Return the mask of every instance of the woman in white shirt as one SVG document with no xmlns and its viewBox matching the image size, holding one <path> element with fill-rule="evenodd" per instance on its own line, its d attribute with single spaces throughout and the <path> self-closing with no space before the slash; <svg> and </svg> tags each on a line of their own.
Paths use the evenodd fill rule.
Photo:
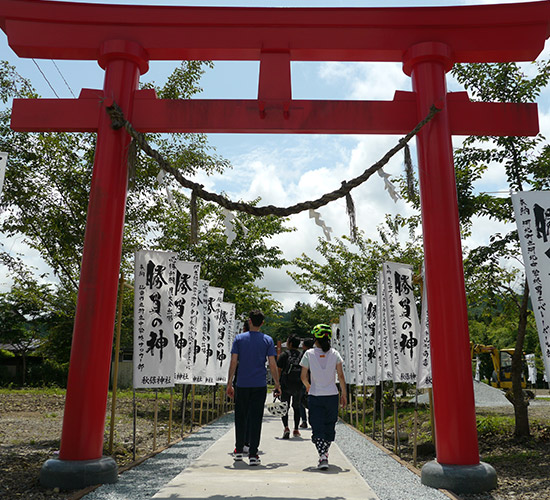
<svg viewBox="0 0 550 500">
<path fill-rule="evenodd" d="M 308 404 L 310 423 L 312 430 L 312 440 L 316 447 L 319 455 L 318 468 L 322 470 L 328 469 L 328 450 L 335 437 L 335 426 L 338 419 L 338 388 L 336 384 L 336 376 L 338 376 L 341 391 L 340 400 L 343 407 L 347 405 L 346 386 L 343 370 L 343 361 L 341 355 L 331 347 L 330 341 L 332 333 L 331 326 L 324 324 L 318 324 L 312 329 L 312 334 L 315 338 L 314 348 L 307 350 L 304 354 L 300 363 L 302 367 L 301 379 L 308 393 Z M 308 377 L 308 369 L 310 373 L 310 381 Z"/>
</svg>

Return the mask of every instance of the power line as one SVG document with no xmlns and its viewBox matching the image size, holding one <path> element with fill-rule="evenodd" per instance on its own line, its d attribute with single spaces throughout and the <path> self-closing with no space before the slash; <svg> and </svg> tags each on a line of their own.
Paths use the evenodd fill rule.
<svg viewBox="0 0 550 500">
<path fill-rule="evenodd" d="M 59 97 L 55 90 L 38 64 L 34 58 L 32 58 L 32 60 L 37 67 L 40 72 L 46 81 L 53 92 L 58 99 Z"/>
<path fill-rule="evenodd" d="M 53 59 L 51 60 L 65 84 L 69 90 L 74 99 L 76 97 L 71 88 L 66 80 L 64 76 L 61 72 L 55 61 Z"/>
</svg>

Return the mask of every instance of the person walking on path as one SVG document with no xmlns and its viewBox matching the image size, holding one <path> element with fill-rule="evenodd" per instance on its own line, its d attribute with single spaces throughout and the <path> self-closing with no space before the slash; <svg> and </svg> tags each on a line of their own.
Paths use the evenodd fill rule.
<svg viewBox="0 0 550 500">
<path fill-rule="evenodd" d="M 287 340 L 287 350 L 280 355 L 277 361 L 282 392 L 281 401 L 288 403 L 288 408 L 292 407 L 294 415 L 294 424 L 293 437 L 300 437 L 300 433 L 298 429 L 300 421 L 300 410 L 303 387 L 301 379 L 301 367 L 300 363 L 302 352 L 298 349 L 300 345 L 300 339 L 294 336 L 290 336 Z M 290 435 L 290 430 L 288 426 L 289 418 L 288 413 L 282 417 L 282 421 L 284 428 L 283 439 L 289 439 Z"/>
<path fill-rule="evenodd" d="M 235 388 L 230 381 L 227 385 L 226 392 L 228 396 L 235 399 L 235 428 L 236 446 L 234 452 L 234 460 L 239 461 L 243 459 L 243 450 L 245 443 L 246 430 L 249 429 L 249 465 L 260 465 L 258 450 L 260 440 L 264 406 L 267 394 L 266 365 L 267 359 L 275 385 L 274 395 L 280 395 L 280 388 L 277 367 L 275 359 L 276 351 L 273 340 L 269 335 L 263 334 L 260 330 L 264 320 L 264 314 L 257 309 L 249 313 L 249 331 L 237 335 L 232 346 L 228 380 L 232 381 L 238 364 L 239 368 Z"/>
<path fill-rule="evenodd" d="M 300 414 L 302 422 L 300 425 L 300 428 L 308 428 L 307 403 L 307 394 L 305 386 L 302 383 L 302 389 L 300 409 Z M 310 338 L 303 339 L 302 350 L 304 352 L 312 348 L 314 344 L 314 339 Z"/>
<path fill-rule="evenodd" d="M 306 351 L 303 356 L 301 362 L 302 369 L 301 376 L 302 381 L 308 393 L 308 404 L 310 423 L 312 430 L 312 440 L 319 454 L 318 469 L 324 470 L 328 469 L 328 450 L 335 437 L 335 427 L 338 417 L 338 388 L 335 382 L 337 375 L 341 388 L 340 402 L 344 408 L 347 404 L 346 385 L 343 370 L 343 361 L 341 355 L 331 347 L 330 341 L 332 333 L 331 326 L 324 324 L 317 324 L 311 332 L 315 339 L 314 348 Z M 308 378 L 308 370 L 310 374 L 311 384 Z"/>
</svg>

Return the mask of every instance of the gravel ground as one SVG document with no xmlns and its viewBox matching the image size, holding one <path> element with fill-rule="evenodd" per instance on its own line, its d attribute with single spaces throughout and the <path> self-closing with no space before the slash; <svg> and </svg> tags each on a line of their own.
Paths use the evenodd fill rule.
<svg viewBox="0 0 550 500">
<path fill-rule="evenodd" d="M 43 489 L 38 482 L 38 475 L 43 464 L 59 447 L 64 401 L 64 395 L 45 394 L 40 392 L 11 391 L 0 394 L 0 500 L 67 500 L 74 498 L 75 492 L 62 492 Z M 496 468 L 499 484 L 497 490 L 483 495 L 462 495 L 463 500 L 550 500 L 550 400 L 531 402 L 529 413 L 533 438 L 517 441 L 508 432 L 483 433 L 479 440 L 481 457 Z M 125 497 L 102 497 L 110 500 L 116 498 L 137 498 L 138 491 L 147 491 L 148 498 L 163 485 L 199 456 L 217 439 L 230 429 L 233 424 L 232 414 L 219 419 L 212 424 L 199 429 L 162 453 L 123 473 L 119 481 L 131 483 L 135 493 Z M 349 459 L 383 499 L 411 499 L 405 480 L 394 480 L 404 467 L 373 446 L 364 445 L 368 440 L 343 423 L 338 425 L 337 442 Z M 132 462 L 132 408 L 131 399 L 119 398 L 120 410 L 115 429 L 115 457 L 120 469 Z M 143 457 L 152 451 L 153 435 L 152 400 L 138 404 L 137 457 Z M 167 410 L 161 406 L 156 446 L 165 446 L 167 441 Z M 500 418 L 507 416 L 513 423 L 513 407 L 479 408 L 478 414 Z M 434 459 L 433 450 L 419 453 L 419 468 L 425 461 Z M 412 451 L 403 446 L 401 457 L 412 464 Z M 84 500 L 94 500 L 101 490 L 107 491 L 108 485 L 87 496 Z M 137 486 L 140 476 L 150 475 L 142 486 Z M 407 471 L 407 481 L 420 481 L 413 474 Z M 179 435 L 178 426 L 174 424 L 172 439 Z M 546 389 L 541 395 L 548 398 L 549 394 Z M 384 490 L 388 482 L 392 481 L 389 490 Z M 162 477 L 158 477 L 158 470 L 163 470 Z M 384 469 L 377 469 L 379 462 Z M 392 442 L 388 436 L 386 444 Z"/>
<path fill-rule="evenodd" d="M 148 500 L 162 487 L 200 456 L 219 438 L 233 427 L 233 414 L 229 414 L 212 423 L 180 442 L 121 475 L 117 484 L 104 485 L 82 498 L 85 500 Z M 421 485 L 419 477 L 345 424 L 339 423 L 337 427 L 337 444 L 378 496 L 382 500 L 447 500 L 447 496 L 437 490 Z"/>
</svg>

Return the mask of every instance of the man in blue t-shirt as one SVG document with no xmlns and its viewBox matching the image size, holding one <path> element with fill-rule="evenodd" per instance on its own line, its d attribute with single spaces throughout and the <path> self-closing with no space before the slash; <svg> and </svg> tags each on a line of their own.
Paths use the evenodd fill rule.
<svg viewBox="0 0 550 500">
<path fill-rule="evenodd" d="M 264 320 L 264 314 L 259 310 L 254 310 L 249 313 L 249 331 L 237 335 L 233 343 L 228 377 L 227 394 L 231 398 L 235 397 L 235 425 L 236 445 L 234 453 L 234 461 L 242 460 L 247 423 L 250 435 L 249 454 L 249 465 L 260 465 L 258 450 L 260 440 L 264 406 L 267 394 L 266 367 L 266 360 L 268 360 L 271 374 L 275 383 L 274 395 L 280 395 L 280 389 L 276 359 L 276 352 L 273 340 L 269 335 L 263 334 L 260 330 Z M 237 363 L 239 367 L 234 388 L 231 382 L 235 373 Z"/>
</svg>

